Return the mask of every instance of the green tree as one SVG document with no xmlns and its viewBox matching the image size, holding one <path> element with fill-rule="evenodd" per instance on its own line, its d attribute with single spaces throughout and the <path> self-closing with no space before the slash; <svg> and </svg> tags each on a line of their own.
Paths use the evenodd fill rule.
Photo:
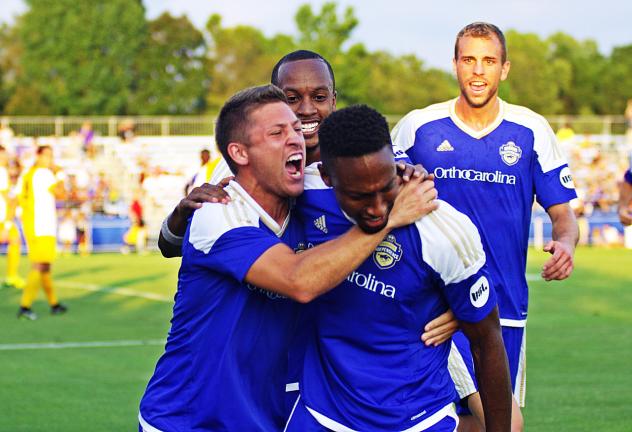
<svg viewBox="0 0 632 432">
<path fill-rule="evenodd" d="M 15 114 L 51 114 L 62 115 L 93 114 L 125 114 L 135 76 L 134 64 L 147 32 L 143 6 L 140 0 L 111 0 L 107 1 L 73 0 L 26 0 L 29 9 L 19 21 L 17 29 L 22 46 L 19 74 L 17 78 L 17 89 L 7 104 L 7 112 Z"/>
<path fill-rule="evenodd" d="M 280 57 L 296 48 L 291 37 L 281 34 L 268 38 L 259 30 L 253 27 L 241 25 L 229 28 L 222 27 L 221 18 L 218 14 L 213 14 L 207 22 L 206 28 L 210 36 L 209 62 L 210 90 L 207 99 L 208 107 L 216 110 L 235 92 L 245 87 L 269 83 L 271 70 Z"/>
<path fill-rule="evenodd" d="M 606 71 L 601 78 L 603 81 L 603 90 L 602 94 L 603 100 L 602 113 L 622 115 L 626 107 L 627 100 L 632 98 L 632 44 L 627 45 L 614 48 L 608 61 Z"/>
<path fill-rule="evenodd" d="M 564 113 L 579 114 L 600 114 L 604 112 L 606 102 L 603 97 L 603 87 L 602 76 L 606 72 L 607 62 L 604 56 L 599 52 L 597 44 L 593 40 L 579 41 L 575 40 L 572 36 L 559 32 L 551 36 L 548 40 L 551 45 L 550 59 L 559 62 L 565 61 L 570 67 L 570 82 L 568 86 L 561 88 L 558 96 L 563 105 L 561 109 Z"/>
<path fill-rule="evenodd" d="M 342 18 L 338 18 L 336 2 L 329 2 L 322 5 L 320 12 L 316 14 L 309 4 L 305 4 L 299 8 L 295 15 L 295 21 L 299 32 L 297 43 L 301 48 L 315 51 L 322 55 L 330 61 L 334 61 L 341 53 L 343 44 L 349 40 L 351 34 L 357 25 L 358 21 L 352 7 L 347 7 Z"/>
<path fill-rule="evenodd" d="M 165 13 L 149 23 L 148 39 L 137 57 L 137 80 L 134 87 L 134 94 L 129 109 L 130 113 L 157 114 L 189 114 L 203 111 L 208 90 L 206 46 L 203 34 L 193 26 L 186 16 L 177 18 Z"/>
<path fill-rule="evenodd" d="M 561 76 L 558 80 L 557 72 L 562 74 L 563 70 L 560 65 L 556 66 L 550 62 L 549 44 L 541 39 L 536 34 L 528 33 L 524 34 L 511 30 L 506 33 L 508 52 L 508 58 L 511 62 L 511 67 L 508 79 L 501 85 L 500 96 L 510 102 L 526 106 L 541 114 L 554 114 L 560 112 L 561 106 L 558 96 L 561 81 L 565 81 Z"/>
</svg>

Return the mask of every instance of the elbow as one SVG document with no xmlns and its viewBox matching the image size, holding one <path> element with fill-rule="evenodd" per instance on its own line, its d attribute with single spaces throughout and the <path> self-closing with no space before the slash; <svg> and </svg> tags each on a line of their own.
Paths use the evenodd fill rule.
<svg viewBox="0 0 632 432">
<path fill-rule="evenodd" d="M 305 281 L 304 274 L 302 278 L 297 276 L 292 275 L 288 277 L 289 284 L 287 292 L 288 292 L 288 297 L 297 302 L 302 304 L 309 303 L 317 297 L 316 291 L 314 289 L 313 285 Z"/>
</svg>

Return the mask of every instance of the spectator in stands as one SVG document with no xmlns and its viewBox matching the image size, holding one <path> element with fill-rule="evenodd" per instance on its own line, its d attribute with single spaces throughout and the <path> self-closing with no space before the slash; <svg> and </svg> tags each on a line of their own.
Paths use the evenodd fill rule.
<svg viewBox="0 0 632 432">
<path fill-rule="evenodd" d="M 15 145 L 14 142 L 14 132 L 10 127 L 7 119 L 3 119 L 0 125 L 0 143 L 9 153 L 13 153 Z"/>
<path fill-rule="evenodd" d="M 91 121 L 87 121 L 83 123 L 79 132 L 79 136 L 81 137 L 82 143 L 82 149 L 85 155 L 89 157 L 94 157 L 94 148 L 93 144 L 94 132 Z"/>
<path fill-rule="evenodd" d="M 118 135 L 122 141 L 127 143 L 132 141 L 135 135 L 135 122 L 131 119 L 125 119 L 119 124 L 118 129 Z"/>
<path fill-rule="evenodd" d="M 59 224 L 58 235 L 59 240 L 62 246 L 62 254 L 69 254 L 73 252 L 73 248 L 77 238 L 77 230 L 75 221 L 73 213 L 71 209 L 67 208 L 64 212 L 61 220 Z"/>
<path fill-rule="evenodd" d="M 627 141 L 628 145 L 632 145 L 632 99 L 627 100 L 627 105 L 624 114 L 627 129 L 626 132 Z"/>
</svg>

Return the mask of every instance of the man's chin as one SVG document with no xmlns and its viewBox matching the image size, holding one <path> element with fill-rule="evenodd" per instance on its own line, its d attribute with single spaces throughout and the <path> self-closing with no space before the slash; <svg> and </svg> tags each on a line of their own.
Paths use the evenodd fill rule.
<svg viewBox="0 0 632 432">
<path fill-rule="evenodd" d="M 376 233 L 380 231 L 386 226 L 387 222 L 386 220 L 378 225 L 368 224 L 366 222 L 362 222 L 358 223 L 359 228 L 364 232 L 368 234 L 372 234 Z"/>
</svg>

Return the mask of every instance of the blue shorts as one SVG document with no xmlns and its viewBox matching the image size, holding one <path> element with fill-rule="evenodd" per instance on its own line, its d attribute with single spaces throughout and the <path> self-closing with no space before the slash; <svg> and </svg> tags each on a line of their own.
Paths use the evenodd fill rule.
<svg viewBox="0 0 632 432">
<path fill-rule="evenodd" d="M 286 426 L 283 432 L 314 432 L 351 431 L 351 429 L 341 425 L 337 428 L 334 424 L 331 429 L 319 423 L 313 415 L 307 409 L 301 398 L 299 398 L 296 403 L 291 413 Z M 426 428 L 420 429 L 418 431 L 437 432 L 457 432 L 458 418 L 454 415 L 454 411 L 452 408 L 452 414 L 444 417 L 436 423 Z"/>
<path fill-rule="evenodd" d="M 452 347 L 449 360 L 449 369 L 460 400 L 457 404 L 457 414 L 466 415 L 470 414 L 467 408 L 466 397 L 478 390 L 474 369 L 474 365 L 468 339 L 462 332 L 459 331 L 452 336 Z M 502 335 L 508 359 L 512 387 L 514 396 L 520 406 L 524 407 L 526 388 L 526 327 L 516 327 L 502 326 Z"/>
</svg>

